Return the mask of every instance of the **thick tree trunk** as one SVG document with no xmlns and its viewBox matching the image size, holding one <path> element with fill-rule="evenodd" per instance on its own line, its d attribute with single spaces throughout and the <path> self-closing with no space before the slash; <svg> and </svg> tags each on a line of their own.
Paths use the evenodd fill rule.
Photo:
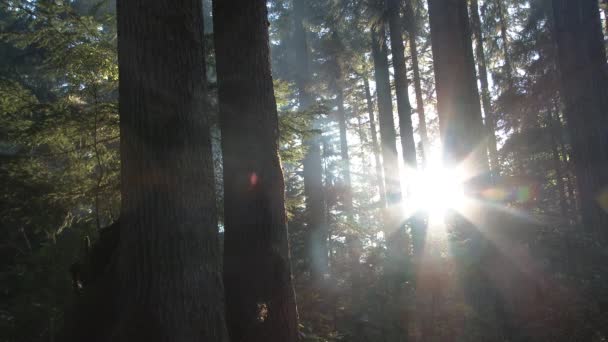
<svg viewBox="0 0 608 342">
<path fill-rule="evenodd" d="M 312 277 L 315 282 L 319 282 L 328 271 L 328 261 L 327 256 L 328 252 L 327 239 L 328 235 L 325 212 L 321 150 L 321 136 L 320 132 L 315 132 L 304 142 L 306 153 L 303 163 L 303 170 L 306 211 L 306 220 L 309 238 L 309 265 Z M 299 109 L 304 112 L 311 109 L 314 99 L 310 89 L 310 60 L 304 21 L 305 4 L 304 0 L 294 0 L 294 32 L 296 83 L 299 93 Z M 318 128 L 313 118 L 313 128 Z"/>
<path fill-rule="evenodd" d="M 417 167 L 416 158 L 416 148 L 413 133 L 413 129 L 411 117 L 411 107 L 409 99 L 407 71 L 405 61 L 403 39 L 403 31 L 400 18 L 400 0 L 386 0 L 391 47 L 397 103 L 397 109 L 399 117 L 399 124 L 400 134 L 404 164 L 408 167 L 414 169 Z"/>
<path fill-rule="evenodd" d="M 363 77 L 365 92 L 367 108 L 370 121 L 370 126 L 372 142 L 372 148 L 375 160 L 376 180 L 379 192 L 380 202 L 381 208 L 386 208 L 386 193 L 385 188 L 382 168 L 382 164 L 380 158 L 380 149 L 378 141 L 375 117 L 373 107 L 373 102 L 370 89 L 369 82 L 367 76 Z"/>
<path fill-rule="evenodd" d="M 468 18 L 466 4 L 466 0 L 429 0 L 429 12 L 436 84 L 440 131 L 445 155 L 445 159 L 448 164 L 454 165 L 467 159 L 474 171 L 481 172 L 488 170 L 487 159 L 484 152 L 479 151 L 476 147 L 483 141 L 484 135 L 478 90 L 477 85 Z"/>
<path fill-rule="evenodd" d="M 372 57 L 374 62 L 379 118 L 382 156 L 386 186 L 387 207 L 384 213 L 384 233 L 387 249 L 387 258 L 384 273 L 386 279 L 387 295 L 391 300 L 385 304 L 389 312 L 385 330 L 388 342 L 403 341 L 407 338 L 406 323 L 403 319 L 405 305 L 403 301 L 401 284 L 405 281 L 403 270 L 405 266 L 407 246 L 405 246 L 405 234 L 400 217 L 401 188 L 396 143 L 396 135 L 392 107 L 385 29 L 383 25 L 379 25 L 372 28 Z"/>
<path fill-rule="evenodd" d="M 484 38 L 481 28 L 481 23 L 479 13 L 478 0 L 470 0 L 470 10 L 472 31 L 476 41 L 475 48 L 475 54 L 481 91 L 481 95 L 484 117 L 484 127 L 486 132 L 487 146 L 490 165 L 490 169 L 495 177 L 499 176 L 500 172 L 500 167 L 498 158 L 496 136 L 495 132 L 496 126 L 494 115 L 492 108 L 488 82 L 488 77 L 485 53 L 483 45 Z"/>
<path fill-rule="evenodd" d="M 416 99 L 416 110 L 418 117 L 419 123 L 418 127 L 422 146 L 422 159 L 423 165 L 426 164 L 426 161 L 430 154 L 430 145 L 426 123 L 426 118 L 423 99 L 417 45 L 417 27 L 416 16 L 412 4 L 412 0 L 407 0 L 407 13 L 409 17 L 408 24 L 409 22 L 409 45 L 412 64 L 413 77 Z"/>
<path fill-rule="evenodd" d="M 559 70 L 561 75 L 561 93 L 565 108 L 565 113 L 572 142 L 572 156 L 584 228 L 607 240 L 608 214 L 600 205 L 601 195 L 605 198 L 608 184 L 608 114 L 608 76 L 606 72 L 606 56 L 597 0 L 583 0 L 577 1 L 553 0 L 554 33 L 557 45 Z"/>
<path fill-rule="evenodd" d="M 118 8 L 118 52 L 120 83 L 119 105 L 121 138 L 121 226 L 118 252 L 117 325 L 108 329 L 106 341 L 225 341 L 222 283 L 219 268 L 218 232 L 208 109 L 205 104 L 205 61 L 203 47 L 203 11 L 201 2 L 192 0 L 134 0 L 120 2 Z M 99 337 L 91 333 L 91 340 Z"/>
<path fill-rule="evenodd" d="M 278 119 L 270 67 L 270 53 L 266 1 L 262 0 L 238 1 L 223 0 L 214 2 L 214 33 L 217 62 L 218 89 L 223 158 L 225 231 L 224 248 L 224 280 L 226 292 L 226 315 L 229 334 L 232 342 L 261 341 L 289 342 L 298 340 L 297 312 L 291 274 L 284 200 L 284 181 L 278 151 Z"/>
<path fill-rule="evenodd" d="M 465 186 L 465 190 L 475 194 L 482 190 L 487 183 L 487 179 L 482 176 L 488 172 L 488 162 L 486 150 L 478 148 L 485 136 L 482 120 L 475 69 L 466 0 L 429 0 L 428 3 L 436 86 L 439 122 L 444 154 L 444 163 L 451 167 L 461 165 L 474 177 Z M 497 340 L 496 335 L 506 336 L 505 329 L 497 326 L 505 325 L 500 320 L 504 311 L 497 296 L 496 290 L 489 281 L 488 264 L 482 264 L 472 269 L 464 278 L 462 286 L 465 290 L 465 298 L 476 313 L 487 312 L 489 306 L 496 313 L 493 319 L 497 322 L 493 329 L 484 328 L 482 323 L 473 317 L 465 324 L 475 324 L 479 332 L 479 340 Z M 469 221 L 457 212 L 450 213 L 447 224 L 461 236 L 470 240 L 472 246 L 485 246 L 484 237 L 478 230 L 492 229 L 485 208 L 471 208 L 476 210 L 477 217 L 484 227 L 477 228 Z M 496 250 L 487 250 L 476 247 L 470 253 L 481 253 L 483 262 L 497 257 Z"/>
</svg>

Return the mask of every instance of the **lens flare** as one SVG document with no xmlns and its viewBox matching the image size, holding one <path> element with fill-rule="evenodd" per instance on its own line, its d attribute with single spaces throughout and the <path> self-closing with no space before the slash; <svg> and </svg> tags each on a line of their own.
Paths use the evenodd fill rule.
<svg viewBox="0 0 608 342">
<path fill-rule="evenodd" d="M 414 173 L 410 187 L 411 191 L 411 203 L 419 210 L 425 211 L 433 218 L 442 218 L 448 210 L 459 210 L 462 206 L 465 200 L 463 181 L 462 177 L 454 170 L 446 168 L 438 164 L 430 166 L 423 170 Z"/>
</svg>

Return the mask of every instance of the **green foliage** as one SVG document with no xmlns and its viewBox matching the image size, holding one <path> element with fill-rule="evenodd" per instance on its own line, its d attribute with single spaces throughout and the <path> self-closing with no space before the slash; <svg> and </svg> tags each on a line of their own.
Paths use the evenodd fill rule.
<svg viewBox="0 0 608 342">
<path fill-rule="evenodd" d="M 79 15 L 70 2 L 12 1 L 0 5 L 1 45 L 10 53 L 2 55 L 4 66 L 0 75 L 0 128 L 1 154 L 0 177 L 7 186 L 3 194 L 0 208 L 3 230 L 2 261 L 0 271 L 4 299 L 0 307 L 1 339 L 7 341 L 30 341 L 47 339 L 61 329 L 64 309 L 71 301 L 72 291 L 68 268 L 78 257 L 83 236 L 96 236 L 96 228 L 110 222 L 117 216 L 119 201 L 118 117 L 117 110 L 117 75 L 115 35 L 112 18 L 107 16 Z"/>
</svg>

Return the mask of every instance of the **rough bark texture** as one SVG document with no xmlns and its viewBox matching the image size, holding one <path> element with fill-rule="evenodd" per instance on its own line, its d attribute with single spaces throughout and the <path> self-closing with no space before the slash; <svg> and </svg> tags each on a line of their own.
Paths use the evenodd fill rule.
<svg viewBox="0 0 608 342">
<path fill-rule="evenodd" d="M 312 277 L 316 281 L 321 280 L 328 269 L 328 262 L 327 229 L 325 213 L 325 207 L 321 150 L 321 134 L 315 131 L 304 143 L 307 149 L 303 164 L 303 171 L 306 212 L 306 220 L 309 237 L 309 265 Z M 304 24 L 305 0 L 294 0 L 294 20 L 295 72 L 295 82 L 299 92 L 299 107 L 301 111 L 309 111 L 314 101 L 310 88 L 310 82 L 311 76 L 309 51 Z M 313 119 L 313 129 L 317 127 Z"/>
<path fill-rule="evenodd" d="M 426 123 L 426 118 L 423 99 L 418 54 L 417 43 L 416 39 L 418 34 L 417 27 L 416 16 L 411 2 L 414 0 L 407 0 L 407 7 L 409 38 L 409 45 L 412 64 L 413 77 L 416 100 L 416 110 L 419 122 L 418 126 L 422 147 L 422 163 L 425 164 L 430 152 L 430 145 Z"/>
<path fill-rule="evenodd" d="M 297 313 L 291 275 L 284 196 L 284 182 L 278 150 L 278 119 L 270 66 L 270 53 L 266 2 L 262 0 L 252 0 L 245 2 L 233 0 L 224 0 L 213 3 L 214 30 L 223 157 L 225 230 L 224 249 L 224 281 L 226 292 L 226 316 L 231 342 L 262 341 L 289 342 L 298 340 Z"/>
<path fill-rule="evenodd" d="M 404 164 L 408 167 L 415 169 L 417 165 L 416 160 L 416 148 L 413 133 L 413 129 L 411 117 L 411 107 L 409 99 L 407 72 L 405 61 L 403 39 L 403 30 L 400 18 L 400 0 L 386 0 L 388 20 L 390 36 L 391 48 L 397 104 L 397 108 L 399 119 L 399 126 Z"/>
<path fill-rule="evenodd" d="M 376 122 L 373 107 L 373 102 L 372 98 L 368 79 L 364 76 L 364 84 L 367 108 L 370 121 L 370 126 L 372 142 L 372 149 L 374 154 L 375 162 L 376 176 L 376 180 L 379 191 L 380 202 L 381 208 L 386 208 L 386 195 L 381 161 L 380 156 L 380 149 L 377 136 Z"/>
<path fill-rule="evenodd" d="M 498 176 L 500 172 L 500 167 L 498 157 L 496 137 L 495 131 L 496 125 L 490 97 L 486 59 L 483 43 L 484 40 L 481 28 L 481 23 L 479 13 L 478 0 L 470 0 L 470 5 L 471 27 L 476 42 L 475 47 L 475 54 L 481 91 L 481 95 L 484 117 L 484 127 L 486 132 L 487 146 L 490 165 L 490 169 L 494 176 Z"/>
<path fill-rule="evenodd" d="M 219 268 L 219 251 L 212 155 L 205 95 L 205 64 L 203 48 L 203 17 L 202 2 L 194 0 L 132 0 L 118 2 L 118 54 L 120 79 L 119 90 L 121 173 L 121 225 L 117 267 L 118 271 L 116 325 L 107 331 L 107 341 L 225 341 L 222 283 Z"/>
<path fill-rule="evenodd" d="M 558 55 L 558 66 L 560 71 L 562 100 L 565 106 L 565 115 L 572 142 L 572 158 L 577 184 L 580 207 L 585 228 L 606 239 L 606 227 L 608 227 L 608 214 L 599 205 L 599 197 L 607 191 L 608 179 L 608 78 L 606 70 L 606 57 L 597 0 L 553 0 L 554 35 L 556 39 Z"/>
</svg>

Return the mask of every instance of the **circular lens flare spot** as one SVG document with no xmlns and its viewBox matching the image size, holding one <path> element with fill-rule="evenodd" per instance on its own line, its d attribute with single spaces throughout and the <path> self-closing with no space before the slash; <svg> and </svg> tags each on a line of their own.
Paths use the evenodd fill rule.
<svg viewBox="0 0 608 342">
<path fill-rule="evenodd" d="M 252 172 L 249 177 L 249 183 L 250 187 L 255 187 L 258 183 L 259 179 L 257 174 L 254 172 Z"/>
</svg>

